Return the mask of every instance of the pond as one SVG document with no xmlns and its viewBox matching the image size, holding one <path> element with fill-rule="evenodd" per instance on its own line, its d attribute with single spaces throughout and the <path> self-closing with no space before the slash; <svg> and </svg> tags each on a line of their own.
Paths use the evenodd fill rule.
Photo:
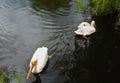
<svg viewBox="0 0 120 83">
<path fill-rule="evenodd" d="M 0 69 L 5 69 L 9 72 L 18 72 L 22 74 L 22 83 L 116 83 L 120 82 L 119 79 L 120 71 L 120 60 L 119 62 L 120 54 L 119 50 L 120 48 L 120 28 L 115 25 L 115 21 L 114 16 L 111 15 L 102 17 L 91 17 L 91 10 L 88 0 L 83 0 L 83 5 L 87 5 L 87 9 L 83 12 L 77 12 L 76 7 L 76 0 L 50 0 L 52 1 L 46 0 L 0 0 L 0 64 Z M 36 49 L 42 46 L 46 46 L 49 50 L 49 54 L 53 56 L 49 61 L 43 72 L 37 75 L 31 75 L 30 79 L 26 81 L 26 77 L 29 67 L 29 63 L 32 56 Z M 91 22 L 90 21 L 95 19 L 97 27 L 96 26 L 97 31 L 86 39 L 79 36 L 75 35 L 74 31 L 76 30 L 78 25 L 83 21 Z"/>
</svg>

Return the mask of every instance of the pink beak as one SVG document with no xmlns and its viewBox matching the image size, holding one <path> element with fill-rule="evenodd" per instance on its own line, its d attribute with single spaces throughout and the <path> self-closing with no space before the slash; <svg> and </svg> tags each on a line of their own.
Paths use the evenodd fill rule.
<svg viewBox="0 0 120 83">
<path fill-rule="evenodd" d="M 34 66 L 33 66 L 29 69 L 26 79 L 28 80 L 30 77 L 32 70 Z"/>
</svg>

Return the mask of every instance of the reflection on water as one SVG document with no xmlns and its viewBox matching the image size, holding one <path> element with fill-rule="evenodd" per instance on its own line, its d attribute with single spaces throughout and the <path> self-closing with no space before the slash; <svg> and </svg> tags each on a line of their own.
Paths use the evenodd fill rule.
<svg viewBox="0 0 120 83">
<path fill-rule="evenodd" d="M 36 74 L 34 75 L 36 79 L 37 80 L 35 80 L 31 83 L 41 83 L 41 80 L 40 75 Z"/>
<path fill-rule="evenodd" d="M 89 83 L 92 70 L 91 68 L 94 56 L 90 54 L 93 53 L 93 50 L 91 49 L 93 44 L 92 43 L 90 39 L 92 38 L 92 36 L 87 38 L 87 39 L 82 38 L 84 37 L 78 36 L 76 34 L 75 39 L 75 47 L 74 51 L 70 54 L 67 55 L 66 53 L 65 56 L 62 56 L 62 61 L 60 58 L 59 60 L 54 67 L 57 68 L 61 69 L 60 70 L 60 74 L 63 75 L 64 79 L 64 82 L 62 83 L 80 83 L 80 82 L 82 83 L 87 82 Z"/>
<path fill-rule="evenodd" d="M 88 51 L 90 47 L 89 46 L 90 45 L 90 41 L 88 37 L 87 39 L 83 38 L 84 37 L 76 36 L 76 38 L 75 38 L 75 51 L 74 52 L 76 56 L 75 57 L 76 58 L 76 61 L 80 61 L 80 63 L 83 63 L 84 61 L 87 61 L 87 57 L 88 57 Z M 83 62 L 82 62 L 83 61 Z"/>
<path fill-rule="evenodd" d="M 50 15 L 56 15 L 54 14 L 59 15 L 61 16 L 62 15 L 65 16 L 63 15 L 68 15 L 67 9 L 68 11 L 71 6 L 70 2 L 72 1 L 70 0 L 50 0 L 52 1 L 46 0 L 30 0 L 31 7 L 37 11 L 39 14 L 39 12 L 42 13 L 43 11 L 44 15 L 46 13 Z"/>
<path fill-rule="evenodd" d="M 5 9 L 9 9 L 7 8 L 12 9 L 17 9 L 23 7 L 25 7 L 27 3 L 26 0 L 0 0 L 0 10 L 1 8 Z"/>
<path fill-rule="evenodd" d="M 76 65 L 75 66 L 71 71 L 74 76 L 74 79 L 77 81 L 73 83 L 80 83 L 78 82 L 83 83 L 89 83 L 91 78 L 90 79 L 91 72 L 91 68 L 93 57 L 91 54 L 92 53 L 91 46 L 92 48 L 92 43 L 90 39 L 93 37 L 89 37 L 86 39 L 80 36 L 75 36 L 75 51 L 73 53 L 75 60 L 76 64 L 75 62 Z"/>
</svg>

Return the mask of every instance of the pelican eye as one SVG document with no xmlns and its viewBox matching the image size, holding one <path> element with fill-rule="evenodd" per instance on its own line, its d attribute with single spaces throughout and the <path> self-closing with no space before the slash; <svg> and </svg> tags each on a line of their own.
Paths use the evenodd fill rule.
<svg viewBox="0 0 120 83">
<path fill-rule="evenodd" d="M 37 64 L 37 60 L 31 62 L 32 65 L 36 65 Z"/>
</svg>

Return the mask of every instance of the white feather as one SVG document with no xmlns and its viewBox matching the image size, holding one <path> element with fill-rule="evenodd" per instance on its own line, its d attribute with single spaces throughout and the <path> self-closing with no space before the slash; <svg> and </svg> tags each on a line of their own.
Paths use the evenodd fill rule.
<svg viewBox="0 0 120 83">
<path fill-rule="evenodd" d="M 87 23 L 88 22 L 83 22 L 79 25 L 77 30 L 75 31 L 74 32 L 78 35 L 83 35 L 84 36 L 94 34 L 92 33 L 96 32 L 96 28 L 94 27 L 95 23 L 95 21 L 92 21 L 91 24 Z"/>
<path fill-rule="evenodd" d="M 31 62 L 37 60 L 37 64 L 33 67 L 32 73 L 40 73 L 42 71 L 46 64 L 48 60 L 48 48 L 46 47 L 41 47 L 37 48 L 37 49 L 33 55 L 33 56 L 30 62 L 30 67 L 32 67 L 32 66 Z"/>
</svg>

